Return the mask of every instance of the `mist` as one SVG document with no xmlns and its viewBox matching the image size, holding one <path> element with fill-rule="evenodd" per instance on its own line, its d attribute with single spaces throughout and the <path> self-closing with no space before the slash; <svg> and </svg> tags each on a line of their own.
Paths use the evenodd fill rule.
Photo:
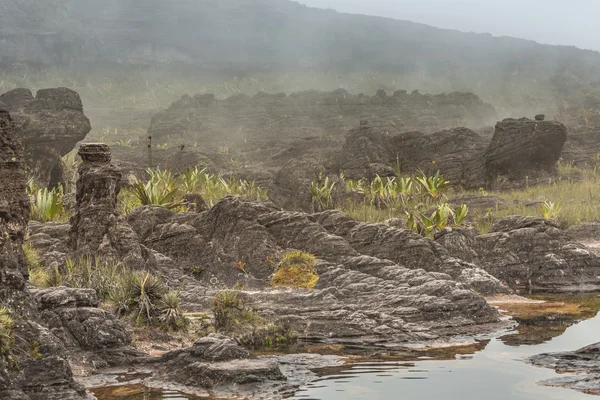
<svg viewBox="0 0 600 400">
<path fill-rule="evenodd" d="M 597 18 L 600 13 L 600 2 L 593 0 L 564 1 L 560 0 L 509 0 L 498 2 L 472 0 L 300 0 L 300 3 L 313 7 L 331 8 L 341 12 L 379 16 L 422 23 L 441 28 L 453 29 L 466 32 L 489 33 L 496 36 L 508 36 L 533 40 L 543 44 L 570 45 L 585 49 L 600 50 L 600 26 L 597 22 Z"/>
</svg>

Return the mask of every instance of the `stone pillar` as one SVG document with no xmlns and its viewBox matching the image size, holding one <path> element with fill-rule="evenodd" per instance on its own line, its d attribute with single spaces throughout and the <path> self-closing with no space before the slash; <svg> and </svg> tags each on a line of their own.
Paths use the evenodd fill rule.
<svg viewBox="0 0 600 400">
<path fill-rule="evenodd" d="M 9 298 L 15 298 L 14 292 L 23 290 L 28 274 L 27 267 L 24 257 L 22 248 L 29 219 L 30 205 L 26 191 L 27 179 L 24 164 L 22 145 L 16 132 L 15 126 L 9 113 L 0 107 L 0 302 L 6 305 L 5 301 Z"/>
<path fill-rule="evenodd" d="M 76 212 L 71 219 L 71 228 L 69 242 L 69 247 L 76 257 L 98 257 L 104 261 L 112 260 L 125 263 L 134 267 L 142 266 L 145 262 L 142 253 L 142 248 L 135 233 L 118 212 L 118 196 L 120 191 L 122 174 L 118 167 L 111 163 L 111 155 L 109 147 L 104 144 L 93 143 L 80 145 L 79 154 L 83 161 L 79 168 L 79 178 L 77 182 L 76 197 Z"/>
</svg>

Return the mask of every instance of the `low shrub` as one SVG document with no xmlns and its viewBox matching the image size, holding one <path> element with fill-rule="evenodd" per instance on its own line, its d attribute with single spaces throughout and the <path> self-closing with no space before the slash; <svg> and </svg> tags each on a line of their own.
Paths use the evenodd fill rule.
<svg viewBox="0 0 600 400">
<path fill-rule="evenodd" d="M 156 326 L 168 330 L 180 330 L 185 328 L 188 322 L 181 309 L 179 293 L 168 289 L 167 285 L 161 279 L 147 272 L 141 272 L 133 270 L 120 263 L 108 262 L 100 262 L 99 259 L 83 258 L 79 260 L 68 259 L 63 267 L 56 266 L 46 269 L 39 265 L 33 268 L 30 265 L 30 280 L 38 286 L 43 287 L 65 286 L 75 288 L 86 288 L 95 289 L 100 300 L 109 302 L 113 311 L 119 317 L 130 318 L 138 324 Z"/>
<path fill-rule="evenodd" d="M 257 314 L 250 308 L 247 297 L 243 294 L 236 292 L 225 290 L 218 293 L 213 300 L 213 304 L 214 326 L 216 331 L 225 333 L 236 339 L 241 345 L 250 349 L 277 349 L 290 347 L 296 342 L 297 336 L 294 330 L 287 325 L 276 322 L 269 322 Z"/>
</svg>

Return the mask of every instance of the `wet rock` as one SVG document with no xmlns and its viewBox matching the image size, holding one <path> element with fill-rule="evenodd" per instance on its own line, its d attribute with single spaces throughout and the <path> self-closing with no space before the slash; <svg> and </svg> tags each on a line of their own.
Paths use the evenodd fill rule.
<svg viewBox="0 0 600 400">
<path fill-rule="evenodd" d="M 205 388 L 213 392 L 221 394 L 233 391 L 238 394 L 247 394 L 264 392 L 266 383 L 273 382 L 285 381 L 285 377 L 281 372 L 276 361 L 263 358 L 256 357 L 238 345 L 234 340 L 224 336 L 213 334 L 196 342 L 192 347 L 167 353 L 157 360 L 158 377 L 165 380 L 177 382 L 188 386 Z"/>
<path fill-rule="evenodd" d="M 120 170 L 111 163 L 111 154 L 108 146 L 101 144 L 85 144 L 80 147 L 79 154 L 83 161 L 78 170 L 79 174 L 76 196 L 77 210 L 70 221 L 71 227 L 68 244 L 70 249 L 76 257 L 100 257 L 104 260 L 122 261 L 133 267 L 141 267 L 148 261 L 140 244 L 136 233 L 118 213 L 117 206 L 122 176 Z"/>
<path fill-rule="evenodd" d="M 536 366 L 550 368 L 554 369 L 558 372 L 569 373 L 569 375 L 544 381 L 540 383 L 550 386 L 558 386 L 565 387 L 593 394 L 600 393 L 600 343 L 596 343 L 585 347 L 575 351 L 555 353 L 546 353 L 530 357 L 527 361 Z"/>
<path fill-rule="evenodd" d="M 25 399 L 36 400 L 76 400 L 89 398 L 84 387 L 74 381 L 70 366 L 66 360 L 55 356 L 50 356 L 40 360 L 28 360 L 22 366 L 23 373 L 21 386 L 23 391 L 29 396 Z"/>
<path fill-rule="evenodd" d="M 17 128 L 22 136 L 26 151 L 26 160 L 30 167 L 34 169 L 37 177 L 41 183 L 52 186 L 64 181 L 61 157 L 69 153 L 75 147 L 76 143 L 84 139 L 91 129 L 90 121 L 84 114 L 81 99 L 77 93 L 67 88 L 38 90 L 35 99 L 28 89 L 15 89 L 0 96 L 0 103 L 4 103 L 15 119 Z"/>
</svg>

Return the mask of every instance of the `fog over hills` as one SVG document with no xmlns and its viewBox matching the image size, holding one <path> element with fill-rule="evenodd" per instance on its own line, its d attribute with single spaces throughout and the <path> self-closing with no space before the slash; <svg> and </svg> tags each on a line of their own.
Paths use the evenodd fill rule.
<svg viewBox="0 0 600 400">
<path fill-rule="evenodd" d="M 322 8 L 331 8 L 341 12 L 380 16 L 423 23 L 441 28 L 455 29 L 466 32 L 491 33 L 496 36 L 508 36 L 534 40 L 540 43 L 549 44 L 574 46 L 585 49 L 600 50 L 600 27 L 597 23 L 597 17 L 600 13 L 600 2 L 593 0 L 579 0 L 572 2 L 560 0 L 507 0 L 500 2 L 469 0 L 376 0 L 369 1 L 359 0 L 300 0 L 302 4 Z"/>
<path fill-rule="evenodd" d="M 194 66 L 193 72 L 211 70 L 238 76 L 256 72 L 276 74 L 280 77 L 289 74 L 322 74 L 371 76 L 384 87 L 444 91 L 461 90 L 478 92 L 497 102 L 496 97 L 513 101 L 518 91 L 525 91 L 530 99 L 548 99 L 600 80 L 600 53 L 571 47 L 542 45 L 530 40 L 455 31 L 402 20 L 372 16 L 349 14 L 314 8 L 288 0 L 175 0 L 168 2 L 156 0 L 95 0 L 81 1 L 55 0 L 42 5 L 32 0 L 0 0 L 0 65 L 7 69 L 16 62 L 34 65 L 56 65 L 71 68 L 78 65 L 91 65 Z M 487 10 L 468 1 L 460 3 L 473 9 L 473 13 L 457 17 L 457 12 L 446 17 L 453 24 L 441 24 L 446 8 L 427 7 L 431 0 L 416 8 L 391 6 L 391 2 L 344 2 L 343 11 L 362 11 L 431 22 L 440 21 L 440 26 L 459 27 L 464 19 L 482 26 L 464 25 L 463 30 L 490 27 L 490 31 L 506 34 L 525 24 L 533 37 L 536 29 L 555 30 L 559 38 L 563 26 L 574 25 L 570 20 L 561 25 L 550 4 L 532 11 L 524 5 L 514 11 L 514 18 L 510 18 L 510 7 L 496 15 L 497 6 L 489 8 L 486 18 L 479 21 L 476 16 Z M 341 1 L 309 0 L 310 5 L 337 6 L 342 9 Z M 417 18 L 426 8 L 429 19 Z M 590 18 L 582 15 L 581 22 Z"/>
</svg>

